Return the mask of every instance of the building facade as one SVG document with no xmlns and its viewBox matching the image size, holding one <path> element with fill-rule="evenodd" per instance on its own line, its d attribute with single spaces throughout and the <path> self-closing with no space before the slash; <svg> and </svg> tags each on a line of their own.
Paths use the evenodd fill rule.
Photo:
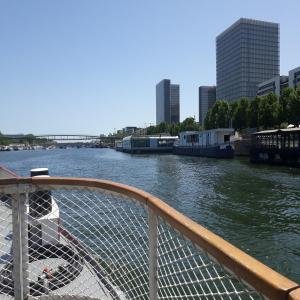
<svg viewBox="0 0 300 300">
<path fill-rule="evenodd" d="M 300 86 L 300 67 L 298 67 L 289 71 L 289 87 L 294 88 L 298 88 L 296 87 Z"/>
<path fill-rule="evenodd" d="M 283 89 L 288 87 L 289 85 L 289 77 L 287 76 L 276 76 L 257 85 L 257 96 L 262 96 L 272 93 L 277 94 L 275 95 L 280 96 Z"/>
<path fill-rule="evenodd" d="M 208 111 L 214 104 L 216 100 L 216 87 L 214 86 L 200 86 L 199 89 L 199 124 L 203 126 L 206 115 Z"/>
<path fill-rule="evenodd" d="M 180 86 L 177 84 L 171 84 L 171 81 L 168 79 L 164 79 L 156 85 L 156 124 L 159 124 L 163 122 L 170 124 L 173 123 L 178 123 L 180 120 Z"/>
<path fill-rule="evenodd" d="M 241 18 L 222 33 L 216 37 L 216 67 L 217 79 L 216 98 L 231 101 L 236 101 L 243 97 L 251 99 L 256 96 L 257 89 L 257 85 L 264 81 L 279 75 L 279 24 L 249 19 Z"/>
</svg>

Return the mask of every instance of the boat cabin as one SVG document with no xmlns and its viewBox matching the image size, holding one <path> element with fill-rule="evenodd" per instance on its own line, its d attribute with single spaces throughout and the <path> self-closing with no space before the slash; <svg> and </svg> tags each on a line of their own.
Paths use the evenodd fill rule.
<svg viewBox="0 0 300 300">
<path fill-rule="evenodd" d="M 132 153 L 141 153 L 154 152 L 152 153 L 158 152 L 156 153 L 163 152 L 172 152 L 173 148 L 174 142 L 178 140 L 178 137 L 170 136 L 147 136 L 137 137 L 129 136 L 124 138 L 122 143 L 123 148 L 123 152 Z"/>
<path fill-rule="evenodd" d="M 234 133 L 234 129 L 230 128 L 217 128 L 219 129 L 214 129 L 203 131 L 189 131 L 181 132 L 179 142 L 180 146 L 184 146 L 188 147 L 190 146 L 207 147 L 221 145 L 230 143 L 230 138 Z"/>
</svg>

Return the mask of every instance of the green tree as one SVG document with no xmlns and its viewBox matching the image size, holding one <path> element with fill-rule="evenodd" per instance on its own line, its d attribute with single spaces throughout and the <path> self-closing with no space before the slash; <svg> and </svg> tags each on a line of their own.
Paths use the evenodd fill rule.
<svg viewBox="0 0 300 300">
<path fill-rule="evenodd" d="M 296 95 L 295 90 L 291 88 L 285 88 L 282 92 L 279 98 L 279 113 L 278 117 L 279 119 L 279 123 L 288 122 L 289 122 L 289 119 L 291 111 L 291 101 Z"/>
<path fill-rule="evenodd" d="M 258 117 L 259 105 L 261 98 L 257 96 L 250 102 L 249 111 L 249 127 L 252 128 L 257 128 L 258 126 Z"/>
<path fill-rule="evenodd" d="M 258 125 L 263 127 L 264 128 L 268 128 L 273 127 L 278 124 L 279 104 L 279 102 L 277 96 L 273 93 L 268 94 L 268 95 L 261 97 L 259 104 L 258 111 Z"/>
<path fill-rule="evenodd" d="M 194 118 L 193 117 L 189 117 L 187 118 L 182 122 L 180 124 L 179 128 L 180 132 L 185 131 L 198 131 L 200 129 L 198 124 L 196 122 Z"/>
<path fill-rule="evenodd" d="M 213 125 L 212 120 L 212 109 L 209 109 L 206 115 L 204 122 L 204 127 L 206 130 L 211 129 L 215 126 Z"/>
<path fill-rule="evenodd" d="M 223 100 L 217 100 L 212 110 L 212 114 L 214 115 L 215 114 L 214 120 L 215 126 L 215 128 L 225 128 L 229 127 L 230 115 L 230 111 L 228 102 Z"/>
<path fill-rule="evenodd" d="M 249 127 L 249 126 L 250 104 L 248 99 L 246 98 L 242 98 L 240 101 L 236 102 L 237 104 L 234 110 L 232 120 L 232 124 L 235 129 L 239 130 L 244 129 Z"/>
<path fill-rule="evenodd" d="M 299 125 L 300 123 L 300 87 L 294 91 L 293 97 L 291 97 L 290 102 L 289 109 L 290 107 L 289 118 L 288 120 L 291 121 L 289 122 L 295 125 Z"/>
<path fill-rule="evenodd" d="M 0 145 L 8 145 L 9 144 L 9 140 L 3 136 L 3 135 L 0 131 Z"/>
</svg>

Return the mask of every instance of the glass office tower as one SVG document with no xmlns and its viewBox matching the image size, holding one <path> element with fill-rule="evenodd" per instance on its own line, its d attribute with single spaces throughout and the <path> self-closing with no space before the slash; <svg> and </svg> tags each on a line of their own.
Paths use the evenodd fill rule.
<svg viewBox="0 0 300 300">
<path fill-rule="evenodd" d="M 236 101 L 243 97 L 253 99 L 256 95 L 258 84 L 279 75 L 279 24 L 249 19 L 241 18 L 222 33 L 216 39 L 216 55 L 217 81 L 216 98 L 231 101 Z"/>
<path fill-rule="evenodd" d="M 206 115 L 209 109 L 212 108 L 216 100 L 216 87 L 214 86 L 200 86 L 199 89 L 199 124 L 203 126 L 204 126 L 204 123 Z"/>
<path fill-rule="evenodd" d="M 178 123 L 180 120 L 180 88 L 178 84 L 171 84 L 171 81 L 168 79 L 164 79 L 156 85 L 156 124 L 159 124 L 163 122 L 168 123 Z"/>
</svg>

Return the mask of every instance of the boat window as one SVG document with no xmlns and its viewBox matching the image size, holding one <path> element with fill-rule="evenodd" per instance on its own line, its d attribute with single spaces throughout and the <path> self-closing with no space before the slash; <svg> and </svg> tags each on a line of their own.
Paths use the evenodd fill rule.
<svg viewBox="0 0 300 300">
<path fill-rule="evenodd" d="M 164 139 L 162 140 L 158 140 L 158 144 L 157 142 L 158 147 L 172 147 L 174 143 L 174 140 L 172 139 Z"/>
<path fill-rule="evenodd" d="M 224 135 L 224 142 L 229 142 L 230 140 L 230 135 Z"/>
<path fill-rule="evenodd" d="M 141 147 L 139 148 L 146 147 L 150 147 L 150 139 L 134 139 L 136 140 L 132 140 L 132 147 L 138 147 L 136 148 Z"/>
<path fill-rule="evenodd" d="M 199 136 L 198 134 L 194 134 L 192 135 L 188 135 L 187 138 L 187 142 L 190 143 L 194 143 L 199 142 Z"/>
</svg>

